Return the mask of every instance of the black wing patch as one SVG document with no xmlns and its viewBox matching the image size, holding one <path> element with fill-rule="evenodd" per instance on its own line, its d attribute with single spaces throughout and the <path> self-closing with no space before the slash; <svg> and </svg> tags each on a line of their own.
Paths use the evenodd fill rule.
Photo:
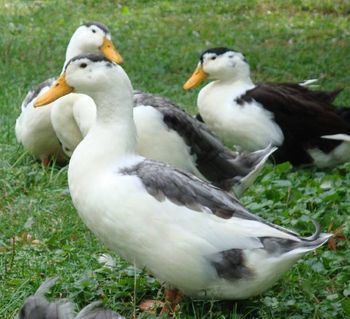
<svg viewBox="0 0 350 319">
<path fill-rule="evenodd" d="M 163 201 L 167 198 L 177 205 L 184 206 L 197 211 L 201 211 L 209 209 L 212 213 L 221 218 L 228 219 L 232 217 L 236 217 L 244 219 L 262 221 L 260 218 L 250 213 L 240 204 L 238 200 L 233 197 L 228 193 L 186 172 L 174 168 L 164 163 L 149 160 L 145 160 L 132 167 L 125 168 L 120 171 L 122 174 L 135 175 L 141 180 L 149 194 L 153 196 L 159 201 Z"/>
<path fill-rule="evenodd" d="M 235 100 L 239 104 L 248 103 L 254 100 L 264 106 L 264 108 L 272 112 L 276 122 L 281 128 L 285 137 L 284 144 L 275 152 L 274 156 L 278 163 L 289 160 L 293 165 L 306 164 L 313 162 L 311 158 L 305 150 L 316 147 L 326 153 L 330 152 L 341 143 L 341 141 L 324 139 L 320 136 L 337 134 L 341 133 L 350 134 L 350 126 L 342 117 L 338 115 L 334 107 L 331 103 L 340 91 L 333 92 L 313 91 L 296 84 L 273 84 L 265 83 L 257 86 Z"/>
</svg>

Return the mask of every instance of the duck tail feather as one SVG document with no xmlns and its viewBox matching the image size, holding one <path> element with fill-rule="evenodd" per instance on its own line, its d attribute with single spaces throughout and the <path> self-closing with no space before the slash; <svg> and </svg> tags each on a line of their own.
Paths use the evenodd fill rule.
<svg viewBox="0 0 350 319">
<path fill-rule="evenodd" d="M 313 79 L 309 79 L 299 83 L 299 85 L 304 87 L 309 86 L 317 82 L 318 82 L 319 79 L 315 79 L 317 78 Z"/>
<path fill-rule="evenodd" d="M 321 136 L 321 138 L 335 140 L 340 140 L 346 142 L 350 142 L 350 135 L 346 134 L 336 134 L 332 135 L 325 135 Z"/>
<path fill-rule="evenodd" d="M 312 221 L 315 227 L 315 232 L 311 236 L 307 237 L 301 237 L 296 233 L 294 234 L 289 231 L 287 232 L 295 237 L 295 239 L 291 239 L 272 237 L 264 237 L 260 238 L 261 241 L 265 249 L 270 253 L 274 255 L 295 255 L 308 252 L 315 249 L 319 247 L 328 241 L 332 234 L 325 233 L 321 233 L 321 229 L 319 224 L 314 219 Z"/>
<path fill-rule="evenodd" d="M 239 197 L 249 186 L 251 186 L 259 175 L 269 157 L 273 152 L 277 150 L 277 147 L 275 147 L 270 144 L 264 149 L 256 151 L 252 153 L 242 154 L 242 161 L 245 157 L 249 163 L 250 161 L 251 167 L 251 171 L 246 175 L 239 180 L 239 182 L 235 183 L 233 186 L 234 193 Z"/>
</svg>

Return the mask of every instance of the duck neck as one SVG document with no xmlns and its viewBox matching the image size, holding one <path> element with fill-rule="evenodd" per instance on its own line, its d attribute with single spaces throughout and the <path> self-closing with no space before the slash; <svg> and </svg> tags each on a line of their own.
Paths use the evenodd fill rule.
<svg viewBox="0 0 350 319">
<path fill-rule="evenodd" d="M 226 85 L 243 86 L 252 86 L 254 85 L 252 80 L 251 80 L 250 76 L 246 76 L 244 77 L 236 77 L 224 78 L 217 80 L 217 84 L 218 83 Z"/>
<path fill-rule="evenodd" d="M 97 116 L 96 123 L 86 137 L 86 143 L 91 145 L 87 147 L 94 156 L 93 160 L 97 162 L 103 163 L 103 165 L 113 162 L 127 155 L 136 154 L 136 130 L 133 118 L 133 106 L 132 91 L 126 90 L 118 90 L 109 88 L 108 90 L 92 93 L 91 96 L 94 100 L 97 106 Z"/>
<path fill-rule="evenodd" d="M 62 71 L 62 73 L 65 68 L 67 63 L 74 57 L 79 55 L 83 53 L 79 47 L 77 46 L 76 45 L 74 39 L 72 38 L 69 43 L 66 50 L 66 56 L 64 64 Z"/>
</svg>

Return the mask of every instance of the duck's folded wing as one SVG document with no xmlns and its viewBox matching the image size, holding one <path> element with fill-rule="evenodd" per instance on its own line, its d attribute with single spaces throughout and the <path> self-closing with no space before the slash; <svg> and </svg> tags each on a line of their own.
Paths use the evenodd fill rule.
<svg viewBox="0 0 350 319">
<path fill-rule="evenodd" d="M 299 94 L 291 94 L 291 90 L 284 87 L 273 86 L 266 84 L 262 84 L 249 91 L 236 100 L 239 104 L 250 103 L 254 101 L 260 104 L 267 110 L 273 113 L 275 120 L 281 128 L 286 138 L 290 139 L 289 144 L 293 144 L 296 147 L 302 145 L 307 148 L 317 147 L 325 152 L 333 150 L 341 141 L 323 139 L 322 136 L 327 135 L 332 135 L 340 133 L 350 134 L 350 125 L 336 113 L 335 109 L 328 103 L 309 98 Z"/>
<path fill-rule="evenodd" d="M 191 153 L 195 155 L 197 167 L 201 174 L 213 183 L 218 186 L 225 189 L 230 189 L 234 184 L 239 184 L 241 180 L 255 170 L 258 165 L 260 168 L 267 158 L 264 153 L 239 154 L 233 152 L 226 148 L 216 136 L 211 132 L 207 126 L 191 116 L 171 101 L 165 98 L 156 95 L 144 93 L 137 91 L 134 95 L 134 99 L 137 105 L 149 105 L 157 109 L 163 116 L 163 120 L 169 129 L 176 131 L 190 149 Z M 266 152 L 272 152 L 272 150 L 266 150 Z"/>
<path fill-rule="evenodd" d="M 232 250 L 257 249 L 264 248 L 272 253 L 293 250 L 300 247 L 307 249 L 322 244 L 326 239 L 320 232 L 318 225 L 314 234 L 307 238 L 300 237 L 297 233 L 268 222 L 252 214 L 235 198 L 228 193 L 192 175 L 163 163 L 149 160 L 143 160 L 135 164 L 119 170 L 120 174 L 136 176 L 144 187 L 145 191 L 159 203 L 152 208 L 168 215 L 165 225 L 168 229 L 173 229 L 182 240 L 198 244 L 208 255 L 220 252 L 227 254 L 224 259 L 236 256 L 237 251 Z M 205 249 L 198 243 L 197 238 L 200 242 L 204 241 L 211 246 Z"/>
<path fill-rule="evenodd" d="M 267 110 L 272 112 L 279 125 L 285 130 L 293 134 L 294 137 L 305 141 L 305 137 L 310 138 L 318 138 L 323 135 L 335 134 L 342 132 L 350 132 L 350 126 L 336 113 L 334 109 L 329 103 L 320 101 L 320 99 L 315 99 L 307 98 L 303 95 L 297 94 L 292 94 L 291 90 L 281 86 L 273 86 L 266 84 L 261 84 L 248 91 L 238 99 L 238 103 L 250 102 L 255 101 L 261 104 Z"/>
<path fill-rule="evenodd" d="M 321 103 L 320 106 L 327 108 L 331 108 L 335 107 L 332 104 L 336 98 L 343 89 L 342 88 L 331 91 L 316 90 L 312 90 L 305 86 L 295 83 L 273 83 L 268 82 L 260 84 L 267 88 L 267 86 L 273 89 L 275 89 L 291 96 L 296 95 L 304 99 L 312 101 L 317 101 Z"/>
<path fill-rule="evenodd" d="M 233 218 L 250 221 L 255 221 L 260 224 L 263 229 L 266 224 L 269 228 L 273 228 L 286 234 L 296 235 L 296 233 L 272 224 L 249 212 L 235 197 L 205 181 L 202 180 L 189 173 L 172 167 L 164 163 L 145 159 L 133 166 L 121 169 L 122 174 L 137 176 L 140 180 L 149 194 L 161 202 L 167 199 L 176 205 L 181 206 L 185 206 L 193 211 L 209 213 L 226 220 Z"/>
</svg>

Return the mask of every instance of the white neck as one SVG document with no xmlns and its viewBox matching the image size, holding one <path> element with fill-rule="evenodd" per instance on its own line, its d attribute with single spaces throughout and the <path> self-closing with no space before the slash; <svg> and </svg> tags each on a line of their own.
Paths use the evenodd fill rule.
<svg viewBox="0 0 350 319">
<path fill-rule="evenodd" d="M 247 72 L 242 72 L 239 74 L 223 74 L 219 77 L 217 77 L 217 81 L 216 82 L 221 84 L 238 85 L 253 85 L 253 83 L 248 70 Z"/>
<path fill-rule="evenodd" d="M 97 106 L 97 118 L 96 123 L 91 129 L 87 135 L 74 152 L 71 161 L 79 160 L 79 162 L 83 162 L 93 167 L 109 167 L 126 156 L 136 154 L 136 130 L 133 118 L 133 104 L 132 91 L 128 88 L 122 88 L 114 89 L 109 86 L 103 90 L 98 92 L 93 92 L 90 94 Z"/>
<path fill-rule="evenodd" d="M 76 45 L 75 41 L 74 36 L 73 36 L 70 41 L 66 50 L 66 56 L 62 72 L 65 69 L 66 65 L 70 59 L 83 53 L 81 49 Z"/>
<path fill-rule="evenodd" d="M 254 84 L 252 81 L 250 77 L 246 78 L 235 78 L 219 79 L 214 82 L 220 85 L 239 86 L 243 86 L 245 87 L 250 86 L 254 86 Z"/>
</svg>

